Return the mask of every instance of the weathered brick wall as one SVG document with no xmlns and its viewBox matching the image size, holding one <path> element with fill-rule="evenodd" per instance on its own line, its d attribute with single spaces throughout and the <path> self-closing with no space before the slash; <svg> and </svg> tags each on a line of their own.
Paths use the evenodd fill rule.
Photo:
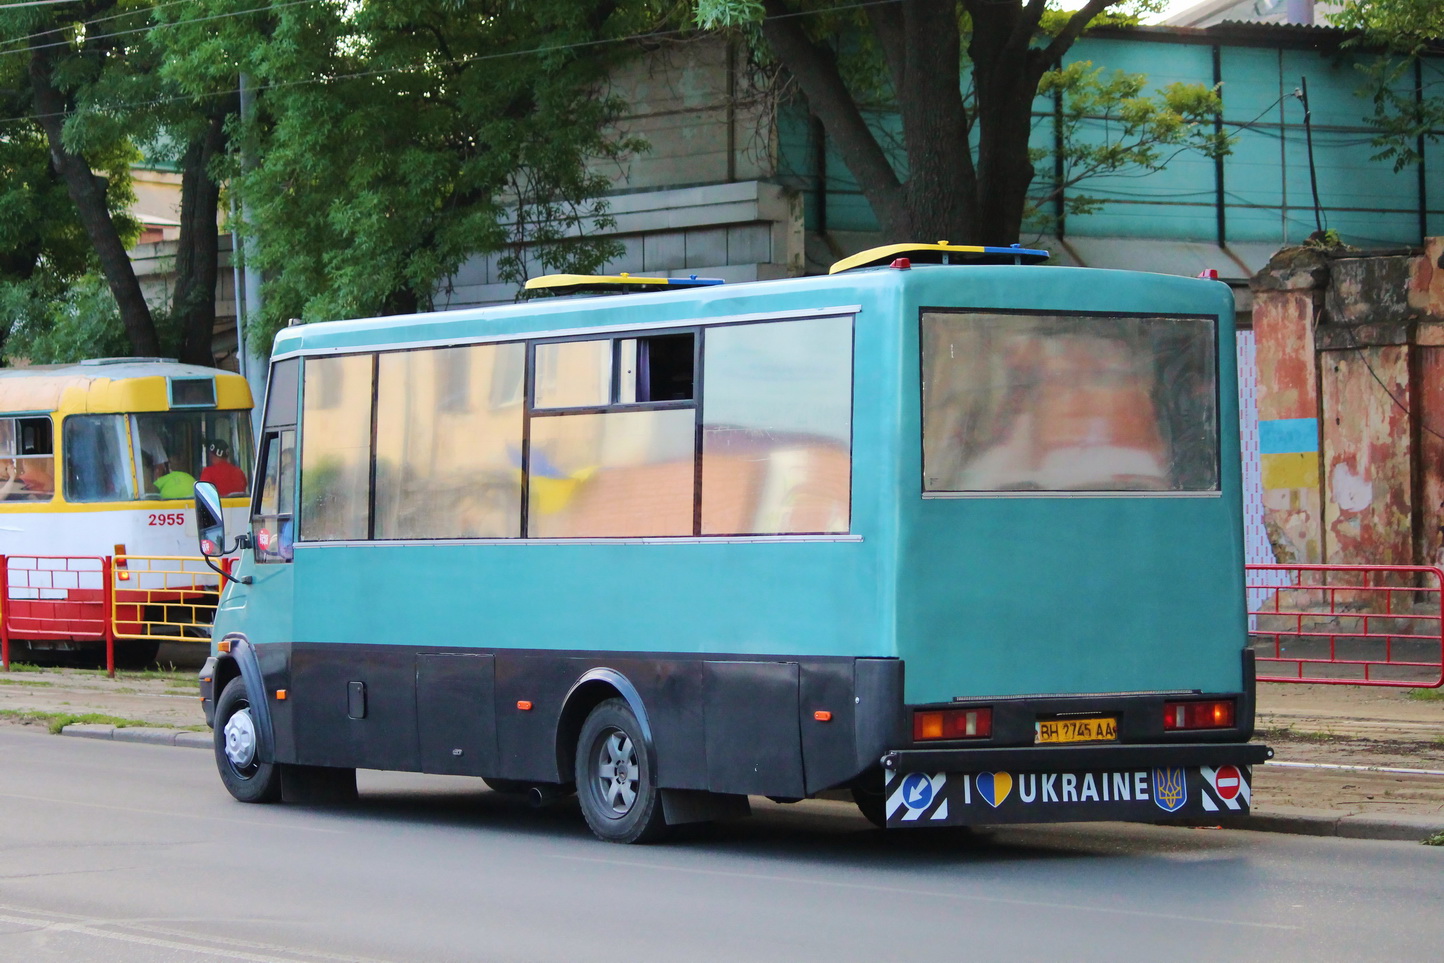
<svg viewBox="0 0 1444 963">
<path fill-rule="evenodd" d="M 1255 332 L 1258 346 L 1260 439 L 1266 525 L 1278 561 L 1344 564 L 1435 564 L 1444 548 L 1444 311 L 1444 240 L 1431 238 L 1424 251 L 1365 256 L 1298 248 L 1284 249 L 1253 279 Z"/>
</svg>

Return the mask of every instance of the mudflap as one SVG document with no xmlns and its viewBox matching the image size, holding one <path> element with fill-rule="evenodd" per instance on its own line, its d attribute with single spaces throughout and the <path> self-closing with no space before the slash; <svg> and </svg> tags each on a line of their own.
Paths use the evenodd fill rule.
<svg viewBox="0 0 1444 963">
<path fill-rule="evenodd" d="M 1251 766 L 1227 764 L 1218 766 L 1160 767 L 1114 771 L 1053 772 L 884 772 L 887 828 L 1113 820 L 1148 822 L 1215 819 L 1248 814 L 1251 797 Z"/>
</svg>

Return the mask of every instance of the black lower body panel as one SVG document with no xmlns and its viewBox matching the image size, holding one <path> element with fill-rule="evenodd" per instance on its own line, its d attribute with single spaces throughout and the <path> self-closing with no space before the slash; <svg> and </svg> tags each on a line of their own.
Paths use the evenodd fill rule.
<svg viewBox="0 0 1444 963">
<path fill-rule="evenodd" d="M 661 788 L 797 798 L 848 783 L 875 766 L 886 747 L 897 744 L 902 698 L 902 663 L 895 659 L 654 653 L 614 653 L 329 643 L 258 645 L 266 692 L 286 691 L 286 698 L 270 702 L 279 763 L 466 774 L 526 783 L 565 784 L 572 780 L 572 755 L 584 710 L 576 713 L 577 683 L 598 668 L 617 673 L 633 686 L 652 738 Z"/>
</svg>

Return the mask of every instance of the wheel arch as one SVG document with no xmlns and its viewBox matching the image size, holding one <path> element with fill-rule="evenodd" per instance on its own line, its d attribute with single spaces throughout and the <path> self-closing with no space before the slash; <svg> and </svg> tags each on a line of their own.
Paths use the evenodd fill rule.
<svg viewBox="0 0 1444 963">
<path fill-rule="evenodd" d="M 636 717 L 641 730 L 641 736 L 654 779 L 658 770 L 655 746 L 650 722 L 641 696 L 634 684 L 619 671 L 604 666 L 587 670 L 572 686 L 564 698 L 556 730 L 556 751 L 558 770 L 564 781 L 569 781 L 570 774 L 574 771 L 577 743 L 586 719 L 596 706 L 611 698 L 622 698 Z"/>
<path fill-rule="evenodd" d="M 230 642 L 230 652 L 219 656 L 215 667 L 213 691 L 217 700 L 227 684 L 237 677 L 243 679 L 252 716 L 257 729 L 257 755 L 260 762 L 269 763 L 275 762 L 275 738 L 269 703 L 266 696 L 263 676 L 254 647 L 244 635 L 229 634 L 222 640 Z"/>
</svg>

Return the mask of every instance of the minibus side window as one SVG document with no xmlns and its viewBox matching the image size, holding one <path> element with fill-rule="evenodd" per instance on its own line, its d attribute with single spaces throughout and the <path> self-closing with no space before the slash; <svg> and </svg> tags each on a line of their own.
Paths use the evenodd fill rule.
<svg viewBox="0 0 1444 963">
<path fill-rule="evenodd" d="M 704 353 L 701 535 L 847 533 L 850 525 L 852 385 L 852 317 L 835 317 L 735 325 L 707 329 Z"/>
<path fill-rule="evenodd" d="M 466 538 L 514 538 L 520 536 L 522 483 L 519 469 L 523 434 L 523 404 L 519 393 L 498 389 L 497 385 L 519 382 L 525 366 L 525 344 L 511 343 L 391 352 L 380 355 L 377 373 L 375 539 Z"/>
<path fill-rule="evenodd" d="M 528 421 L 526 535 L 535 538 L 690 536 L 695 533 L 696 439 L 695 360 L 698 334 L 689 331 L 640 337 L 544 342 L 534 346 L 533 400 Z"/>
<path fill-rule="evenodd" d="M 303 375 L 302 425 L 300 477 L 301 490 L 300 537 L 306 541 L 355 540 L 370 538 L 371 463 L 376 355 L 366 354 L 306 359 Z"/>
<path fill-rule="evenodd" d="M 264 437 L 260 467 L 262 481 L 258 494 L 252 526 L 256 561 L 261 562 L 291 562 L 294 539 L 295 432 L 292 428 L 278 431 L 268 431 Z"/>
</svg>

